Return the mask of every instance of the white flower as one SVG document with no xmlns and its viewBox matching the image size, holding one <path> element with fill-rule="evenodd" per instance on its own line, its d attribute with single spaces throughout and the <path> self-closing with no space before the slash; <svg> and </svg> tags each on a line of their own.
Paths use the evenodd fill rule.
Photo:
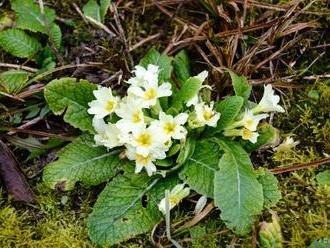
<svg viewBox="0 0 330 248">
<path fill-rule="evenodd" d="M 259 135 L 259 134 L 260 133 L 251 131 L 245 127 L 241 129 L 225 129 L 224 131 L 224 135 L 227 136 L 241 136 L 243 140 L 248 140 L 252 143 L 256 143 Z"/>
<path fill-rule="evenodd" d="M 202 102 L 195 105 L 195 110 L 197 118 L 197 119 L 202 125 L 206 125 L 214 127 L 216 127 L 218 121 L 220 117 L 220 113 L 219 113 L 214 110 L 213 111 L 214 102 L 211 102 L 210 105 L 208 105 L 203 102 Z"/>
<path fill-rule="evenodd" d="M 136 86 L 143 86 L 146 82 L 157 83 L 158 83 L 158 81 L 159 67 L 155 65 L 149 64 L 147 68 L 147 69 L 139 65 L 135 66 L 135 70 L 133 71 L 135 75 L 135 77 L 133 77 L 127 81 L 127 83 Z"/>
<path fill-rule="evenodd" d="M 114 112 L 117 107 L 119 99 L 119 97 L 116 97 L 112 95 L 112 91 L 110 88 L 104 87 L 99 86 L 98 89 L 93 91 L 93 93 L 96 99 L 89 103 L 88 104 L 90 108 L 88 109 L 88 113 L 96 116 L 95 117 L 95 118 L 100 119 L 104 118 L 105 116 L 109 115 Z"/>
<path fill-rule="evenodd" d="M 252 108 L 252 113 L 256 114 L 262 112 L 270 112 L 274 111 L 279 112 L 285 112 L 285 110 L 279 105 L 278 104 L 280 100 L 280 98 L 277 94 L 276 96 L 275 93 L 271 85 L 268 85 L 264 87 L 264 93 L 262 98 L 258 105 L 253 109 Z"/>
<path fill-rule="evenodd" d="M 153 121 L 150 128 L 154 130 L 157 134 L 158 133 L 159 137 L 164 136 L 164 140 L 170 140 L 171 138 L 176 139 L 183 139 L 185 138 L 187 134 L 187 130 L 181 125 L 185 124 L 187 120 L 189 115 L 186 113 L 181 113 L 178 115 L 174 117 L 171 115 L 167 115 L 163 112 L 160 112 L 159 117 L 159 121 Z"/>
<path fill-rule="evenodd" d="M 248 140 L 252 143 L 255 144 L 257 141 L 257 137 L 258 139 L 259 133 L 257 132 L 253 132 L 246 128 L 242 128 L 244 129 L 241 129 L 241 135 L 244 140 Z"/>
<path fill-rule="evenodd" d="M 162 83 L 159 87 L 158 82 L 154 82 L 148 81 L 150 82 L 145 82 L 145 84 L 141 87 L 135 86 L 133 85 L 128 88 L 128 93 L 136 96 L 142 100 L 143 107 L 147 107 L 155 105 L 158 98 L 169 96 L 172 94 L 171 88 L 171 84 L 166 82 Z"/>
<path fill-rule="evenodd" d="M 175 207 L 175 206 L 181 202 L 181 200 L 188 196 L 190 194 L 190 190 L 187 186 L 186 189 L 184 184 L 178 184 L 170 191 L 169 196 L 169 204 L 170 210 Z M 159 210 L 165 215 L 166 213 L 166 198 L 163 198 L 158 205 Z"/>
<path fill-rule="evenodd" d="M 136 129 L 139 129 L 141 125 L 144 125 L 144 115 L 141 106 L 141 100 L 132 98 L 133 97 L 127 97 L 123 99 L 123 100 L 119 107 L 119 108 L 116 109 L 115 113 L 122 119 L 117 122 L 116 124 L 117 128 L 119 128 L 123 132 L 127 133 Z"/>
<path fill-rule="evenodd" d="M 143 168 L 145 168 L 147 172 L 148 175 L 151 176 L 155 173 L 157 169 L 153 162 L 156 158 L 154 157 L 149 153 L 149 154 L 145 156 L 139 155 L 141 154 L 136 153 L 136 149 L 133 147 L 128 145 L 127 147 L 126 145 L 127 150 L 126 151 L 127 158 L 130 160 L 135 160 L 136 165 L 135 172 L 136 173 L 140 173 Z"/>
<path fill-rule="evenodd" d="M 157 132 L 157 131 L 151 128 L 147 128 L 144 126 L 142 126 L 137 129 L 133 130 L 132 137 L 130 144 L 134 147 L 136 148 L 136 153 L 137 153 L 145 157 L 146 157 L 150 154 L 154 157 L 158 159 L 162 159 L 166 158 L 166 154 L 167 148 L 164 144 L 165 141 L 161 139 L 161 138 Z"/>
<path fill-rule="evenodd" d="M 246 110 L 244 114 L 242 122 L 243 122 L 243 126 L 251 131 L 256 131 L 257 129 L 257 127 L 260 121 L 261 120 L 268 117 L 268 114 L 264 114 L 254 115 L 251 111 L 247 110 Z"/>
<path fill-rule="evenodd" d="M 295 140 L 291 137 L 287 137 L 284 142 L 283 142 L 275 148 L 274 149 L 275 151 L 280 152 L 287 151 L 297 146 L 300 142 L 298 141 L 293 141 Z"/>
<path fill-rule="evenodd" d="M 187 101 L 186 106 L 189 107 L 193 105 L 196 105 L 197 104 L 199 99 L 198 98 L 198 92 L 196 95 L 189 100 Z M 204 70 L 204 71 L 201 72 L 196 76 L 193 77 L 196 78 L 200 80 L 202 82 L 206 81 L 205 80 L 208 76 L 208 72 Z M 204 86 L 207 87 L 209 86 Z"/>
<path fill-rule="evenodd" d="M 251 131 L 256 131 L 257 129 L 257 127 L 260 121 L 261 120 L 268 117 L 268 114 L 261 114 L 255 115 L 249 110 L 245 110 L 242 120 L 237 121 L 231 124 L 227 129 L 231 129 L 243 126 Z"/>
<path fill-rule="evenodd" d="M 124 138 L 121 133 L 119 129 L 113 124 L 109 123 L 110 124 L 106 124 L 103 119 L 101 119 L 93 118 L 93 122 L 92 123 L 95 130 L 97 134 L 94 137 L 94 138 L 96 145 L 102 145 L 106 147 L 111 148 L 123 145 L 123 142 L 121 138 Z"/>
<path fill-rule="evenodd" d="M 194 77 L 198 78 L 201 82 L 204 82 L 207 77 L 208 77 L 208 72 L 205 70 L 201 72 L 196 76 Z"/>
<path fill-rule="evenodd" d="M 197 214 L 201 213 L 205 206 L 207 202 L 207 197 L 203 195 L 203 196 L 200 197 L 195 206 L 194 213 L 195 215 L 199 215 Z"/>
<path fill-rule="evenodd" d="M 188 101 L 187 100 L 186 106 L 189 107 L 193 105 L 195 106 L 198 102 L 199 98 L 198 100 L 198 94 L 195 95 L 195 96 Z"/>
</svg>

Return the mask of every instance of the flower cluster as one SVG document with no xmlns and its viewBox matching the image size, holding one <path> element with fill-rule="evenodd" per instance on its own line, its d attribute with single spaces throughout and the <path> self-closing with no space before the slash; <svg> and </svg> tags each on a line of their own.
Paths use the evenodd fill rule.
<svg viewBox="0 0 330 248">
<path fill-rule="evenodd" d="M 159 81 L 159 67 L 151 64 L 146 68 L 139 66 L 135 66 L 134 76 L 126 82 L 130 85 L 127 91 L 127 95 L 122 98 L 115 96 L 110 88 L 100 87 L 93 92 L 96 99 L 89 103 L 88 113 L 94 115 L 93 124 L 96 133 L 94 137 L 96 144 L 104 146 L 110 149 L 114 147 L 125 146 L 125 155 L 130 160 L 134 160 L 136 164 L 135 172 L 139 173 L 144 167 L 150 177 L 156 172 L 155 160 L 166 159 L 166 154 L 172 145 L 185 139 L 187 135 L 187 129 L 185 126 L 192 115 L 198 127 L 207 125 L 215 127 L 221 115 L 213 109 L 214 102 L 207 104 L 200 99 L 197 94 L 187 102 L 185 110 L 174 116 L 164 112 L 161 106 L 160 98 L 169 98 L 172 94 L 172 87 L 171 83 Z M 194 78 L 203 82 L 209 74 L 205 70 Z"/>
<path fill-rule="evenodd" d="M 256 143 L 259 135 L 257 131 L 257 127 L 260 121 L 261 120 L 267 118 L 268 116 L 267 112 L 284 112 L 284 109 L 279 105 L 280 97 L 274 93 L 274 91 L 271 86 L 272 85 L 268 85 L 264 87 L 264 92 L 263 96 L 258 105 L 251 109 L 246 109 L 243 114 L 238 117 L 238 119 L 225 129 L 224 134 L 226 136 L 240 136 L 243 140 L 248 140 L 253 143 Z"/>
</svg>

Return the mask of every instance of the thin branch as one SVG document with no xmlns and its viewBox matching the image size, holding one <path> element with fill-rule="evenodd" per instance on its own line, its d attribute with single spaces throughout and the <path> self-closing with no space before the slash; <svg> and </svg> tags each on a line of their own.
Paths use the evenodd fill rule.
<svg viewBox="0 0 330 248">
<path fill-rule="evenodd" d="M 275 168 L 270 170 L 273 174 L 280 174 L 288 172 L 309 168 L 315 168 L 322 165 L 329 164 L 330 162 L 330 157 L 329 157 L 319 160 L 306 163 L 299 163 L 288 166 Z"/>
<path fill-rule="evenodd" d="M 143 39 L 134 45 L 129 48 L 129 52 L 131 52 L 144 44 L 150 41 L 159 37 L 160 35 L 160 33 L 158 33 L 153 35 L 152 35 L 144 39 Z"/>
<path fill-rule="evenodd" d="M 258 7 L 259 8 L 263 9 L 267 9 L 275 11 L 284 12 L 288 11 L 291 8 L 284 6 L 271 4 L 259 2 L 254 0 L 247 0 L 247 7 L 250 8 Z M 312 10 L 306 11 L 305 10 L 300 13 L 302 14 L 321 15 L 323 15 L 330 16 L 330 11 L 326 10 L 322 11 L 314 11 Z M 234 1 L 240 4 L 244 4 L 246 1 L 246 0 L 236 0 Z M 298 9 L 297 11 L 299 11 Z"/>
<path fill-rule="evenodd" d="M 183 230 L 191 227 L 194 226 L 204 218 L 213 210 L 215 206 L 213 201 L 207 205 L 202 212 L 197 215 L 191 220 L 180 227 L 174 231 L 174 233 L 178 233 Z"/>
<path fill-rule="evenodd" d="M 65 136 L 59 134 L 55 134 L 48 132 L 33 130 L 26 129 L 12 128 L 6 128 L 2 127 L 1 130 L 12 131 L 12 132 L 21 133 L 29 134 L 38 136 L 47 137 L 56 138 L 67 141 L 74 141 L 75 139 L 75 137 L 71 137 Z"/>
<path fill-rule="evenodd" d="M 38 71 L 39 70 L 31 67 L 20 65 L 12 64 L 4 63 L 0 62 L 0 67 L 5 67 L 9 68 L 20 69 L 30 72 L 34 73 Z"/>
</svg>

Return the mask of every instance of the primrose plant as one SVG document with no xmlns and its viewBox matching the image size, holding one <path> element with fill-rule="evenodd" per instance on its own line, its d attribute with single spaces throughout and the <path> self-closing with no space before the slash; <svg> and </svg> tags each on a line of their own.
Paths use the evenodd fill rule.
<svg viewBox="0 0 330 248">
<path fill-rule="evenodd" d="M 108 182 L 98 198 L 88 219 L 88 227 L 90 238 L 98 244 L 115 244 L 134 236 L 149 231 L 166 215 L 193 191 L 201 195 L 205 206 L 206 199 L 213 200 L 221 212 L 220 217 L 231 230 L 241 236 L 250 232 L 252 225 L 262 211 L 275 205 L 281 196 L 277 186 L 277 181 L 273 174 L 261 168 L 255 171 L 248 154 L 262 146 L 274 143 L 277 138 L 277 130 L 265 121 L 271 111 L 284 112 L 279 104 L 280 99 L 269 84 L 264 89 L 264 95 L 258 104 L 248 100 L 251 92 L 251 88 L 246 79 L 228 70 L 235 94 L 217 102 L 211 101 L 211 88 L 207 83 L 208 72 L 204 71 L 195 76 L 191 76 L 187 53 L 183 50 L 174 57 L 164 56 L 152 48 L 134 69 L 131 78 L 125 82 L 127 89 L 123 92 L 116 92 L 109 87 L 99 86 L 86 81 L 69 78 L 55 79 L 46 86 L 44 94 L 50 108 L 56 115 L 63 114 L 64 121 L 84 132 L 76 140 L 64 147 L 58 154 L 58 160 L 49 164 L 45 169 L 43 179 L 49 187 L 64 190 L 72 190 L 78 181 L 85 186 L 97 185 L 103 182 Z"/>
</svg>

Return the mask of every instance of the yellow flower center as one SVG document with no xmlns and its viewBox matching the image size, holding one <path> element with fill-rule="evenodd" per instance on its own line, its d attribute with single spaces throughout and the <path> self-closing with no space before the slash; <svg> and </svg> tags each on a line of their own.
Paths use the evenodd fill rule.
<svg viewBox="0 0 330 248">
<path fill-rule="evenodd" d="M 147 133 L 142 133 L 136 140 L 137 143 L 141 146 L 151 146 L 152 142 L 152 138 L 151 134 Z"/>
<path fill-rule="evenodd" d="M 247 126 L 252 126 L 253 124 L 253 120 L 252 119 L 248 119 L 246 122 Z"/>
<path fill-rule="evenodd" d="M 108 112 L 111 112 L 113 110 L 115 102 L 113 100 L 109 100 L 107 103 L 106 108 L 105 106 L 105 110 Z"/>
<path fill-rule="evenodd" d="M 211 119 L 215 114 L 213 111 L 204 111 L 203 113 L 203 117 L 206 121 L 210 121 Z"/>
<path fill-rule="evenodd" d="M 176 124 L 173 122 L 166 122 L 164 126 L 163 127 L 164 130 L 167 135 L 169 135 L 173 134 L 174 130 L 175 132 Z"/>
<path fill-rule="evenodd" d="M 170 195 L 169 198 L 170 208 L 171 208 L 177 205 L 181 200 L 181 198 L 179 196 L 175 195 Z"/>
<path fill-rule="evenodd" d="M 140 116 L 140 112 L 139 111 L 135 111 L 137 112 L 134 112 L 132 116 L 133 120 L 133 124 L 134 122 L 135 124 L 140 122 L 141 120 Z"/>
<path fill-rule="evenodd" d="M 142 155 L 138 154 L 136 154 L 136 162 L 139 164 L 141 164 L 146 167 L 148 165 L 151 158 L 151 157 L 150 153 L 147 157 L 143 157 Z"/>
<path fill-rule="evenodd" d="M 251 131 L 245 128 L 243 128 L 242 133 L 242 138 L 245 140 L 247 140 L 251 138 L 253 134 Z"/>
<path fill-rule="evenodd" d="M 146 100 L 150 100 L 155 98 L 157 95 L 155 90 L 152 86 L 149 90 L 145 91 L 144 97 Z"/>
</svg>

